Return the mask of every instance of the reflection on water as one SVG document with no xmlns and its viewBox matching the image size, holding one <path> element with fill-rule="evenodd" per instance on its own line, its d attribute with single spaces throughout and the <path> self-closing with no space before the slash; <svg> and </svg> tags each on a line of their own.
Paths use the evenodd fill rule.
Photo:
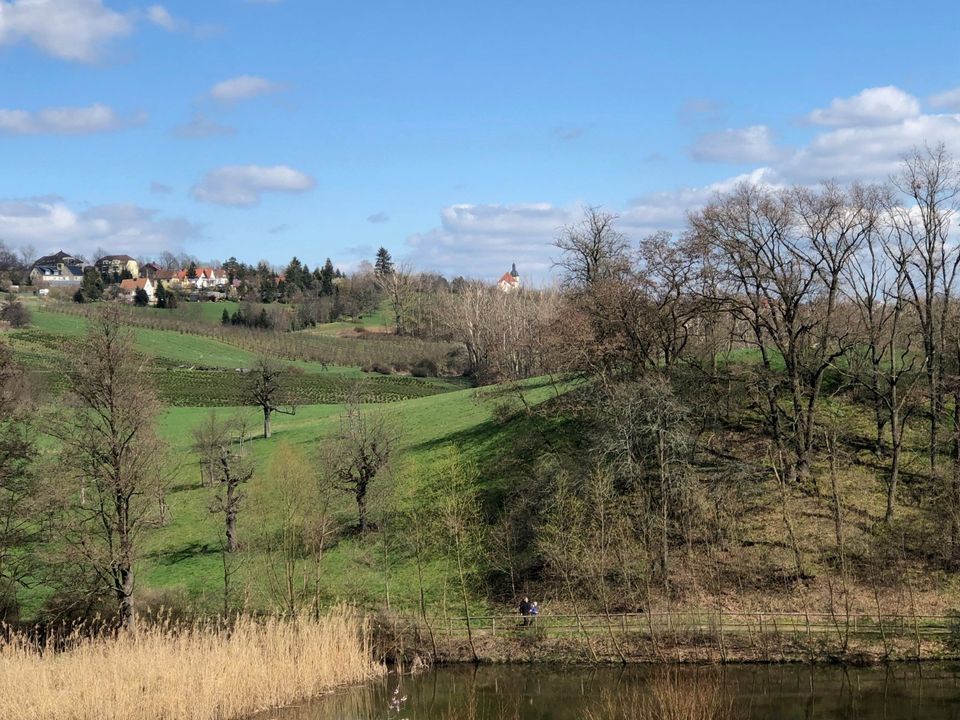
<svg viewBox="0 0 960 720">
<path fill-rule="evenodd" d="M 666 679 L 680 689 L 694 686 L 706 674 L 729 694 L 736 719 L 802 719 L 960 720 L 960 665 L 928 664 L 865 668 L 770 666 L 682 667 L 667 673 L 655 667 L 599 668 L 522 666 L 448 667 L 415 678 L 390 676 L 384 682 L 338 693 L 309 706 L 273 715 L 288 720 L 446 720 L 469 718 L 479 720 L 527 720 L 640 717 L 611 710 L 610 697 L 633 703 L 640 694 Z"/>
</svg>

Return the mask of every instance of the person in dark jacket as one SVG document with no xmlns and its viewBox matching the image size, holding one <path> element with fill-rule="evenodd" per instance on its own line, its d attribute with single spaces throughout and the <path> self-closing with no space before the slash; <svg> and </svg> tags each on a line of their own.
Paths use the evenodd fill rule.
<svg viewBox="0 0 960 720">
<path fill-rule="evenodd" d="M 523 618 L 522 625 L 526 626 L 529 621 L 528 619 L 531 613 L 532 606 L 527 596 L 524 597 L 519 606 L 519 612 Z"/>
</svg>

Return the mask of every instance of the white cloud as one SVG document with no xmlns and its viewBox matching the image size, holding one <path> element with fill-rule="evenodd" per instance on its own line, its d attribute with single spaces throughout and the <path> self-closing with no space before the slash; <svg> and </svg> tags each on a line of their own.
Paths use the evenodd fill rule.
<svg viewBox="0 0 960 720">
<path fill-rule="evenodd" d="M 562 208 L 546 203 L 524 203 L 508 205 L 484 205 L 460 204 L 447 207 L 441 211 L 441 225 L 427 232 L 414 235 L 406 239 L 418 266 L 451 275 L 462 275 L 494 281 L 515 262 L 523 277 L 546 278 L 552 265 L 551 256 L 555 253 L 552 244 L 560 228 L 576 219 L 578 211 Z"/>
<path fill-rule="evenodd" d="M 150 192 L 155 194 L 166 195 L 171 195 L 175 190 L 170 186 L 159 181 L 152 181 L 150 184 Z"/>
<path fill-rule="evenodd" d="M 134 27 L 130 16 L 116 12 L 105 6 L 101 0 L 0 0 L 0 45 L 25 41 L 30 42 L 46 53 L 64 60 L 91 62 L 99 57 L 104 46 L 112 40 L 129 34 Z"/>
<path fill-rule="evenodd" d="M 313 189 L 315 182 L 309 175 L 284 165 L 270 166 L 245 165 L 221 167 L 210 172 L 192 189 L 191 194 L 197 201 L 231 206 L 246 207 L 258 205 L 264 192 L 302 192 Z"/>
<path fill-rule="evenodd" d="M 772 131 L 766 125 L 754 125 L 749 127 L 736 129 L 728 129 L 718 132 L 705 134 L 698 139 L 689 152 L 695 160 L 702 162 L 746 163 L 757 163 L 773 161 L 782 155 L 782 151 L 777 148 Z"/>
<path fill-rule="evenodd" d="M 949 111 L 960 111 L 960 88 L 954 88 L 932 96 L 929 101 L 931 106 L 937 109 L 941 109 Z"/>
<path fill-rule="evenodd" d="M 257 76 L 249 75 L 243 75 L 223 81 L 214 85 L 210 92 L 210 97 L 221 103 L 231 103 L 254 98 L 264 95 L 278 92 L 284 89 L 282 85 Z"/>
<path fill-rule="evenodd" d="M 955 153 L 960 153 L 960 115 L 943 114 L 939 115 L 924 115 L 889 125 L 838 128 L 818 135 L 805 147 L 800 149 L 776 169 L 791 182 L 816 182 L 824 179 L 883 181 L 899 166 L 902 156 L 914 147 L 942 142 Z"/>
<path fill-rule="evenodd" d="M 390 219 L 387 213 L 383 211 L 380 211 L 375 213 L 368 216 L 367 221 L 373 224 L 380 224 L 387 223 Z"/>
<path fill-rule="evenodd" d="M 143 124 L 148 117 L 142 112 L 127 118 L 121 117 L 110 107 L 99 103 L 84 107 L 57 107 L 45 108 L 35 112 L 20 110 L 0 109 L 0 133 L 19 135 L 82 135 L 113 131 Z"/>
<path fill-rule="evenodd" d="M 782 183 L 776 172 L 769 168 L 759 168 L 748 173 L 739 174 L 707 185 L 696 187 L 682 187 L 673 190 L 647 193 L 632 200 L 624 210 L 619 213 L 619 226 L 635 241 L 659 230 L 666 230 L 676 232 L 683 230 L 688 212 L 701 208 L 719 193 L 729 192 L 739 184 L 745 182 L 775 187 L 780 187 Z"/>
<path fill-rule="evenodd" d="M 878 125 L 894 123 L 918 116 L 920 112 L 920 104 L 915 97 L 894 86 L 885 86 L 865 89 L 856 95 L 848 98 L 834 98 L 828 108 L 814 110 L 806 117 L 809 122 L 817 125 L 838 126 Z"/>
<path fill-rule="evenodd" d="M 171 31 L 178 29 L 179 25 L 167 9 L 161 5 L 153 5 L 147 8 L 146 15 L 148 20 L 155 25 L 164 29 Z"/>
<path fill-rule="evenodd" d="M 142 254 L 155 254 L 166 250 L 177 251 L 200 236 L 200 227 L 181 217 L 162 217 L 156 210 L 131 204 L 101 205 L 82 210 L 74 210 L 60 197 L 20 200 L 0 200 L 0 236 L 13 245 L 33 245 L 43 253 L 62 248 L 69 252 L 90 255 L 100 246 L 117 253 Z"/>
</svg>

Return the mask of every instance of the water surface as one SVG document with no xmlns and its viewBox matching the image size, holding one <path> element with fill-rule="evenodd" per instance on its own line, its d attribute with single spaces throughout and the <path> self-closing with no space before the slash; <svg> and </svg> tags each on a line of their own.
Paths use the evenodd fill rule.
<svg viewBox="0 0 960 720">
<path fill-rule="evenodd" d="M 593 668 L 519 665 L 471 667 L 467 666 L 445 667 L 413 678 L 389 676 L 384 682 L 340 692 L 309 706 L 286 711 L 279 716 L 286 720 L 371 720 L 375 719 L 440 720 L 469 717 L 478 720 L 581 720 L 591 709 L 595 716 L 603 698 L 635 698 L 638 687 L 647 693 L 655 682 L 673 682 L 677 688 L 690 687 L 705 679 L 730 695 L 736 718 L 785 720 L 804 719 L 960 720 L 960 664 L 904 664 L 880 667 L 854 668 L 769 665 L 678 668 L 665 678 L 663 669 L 652 667 L 611 667 Z"/>
</svg>

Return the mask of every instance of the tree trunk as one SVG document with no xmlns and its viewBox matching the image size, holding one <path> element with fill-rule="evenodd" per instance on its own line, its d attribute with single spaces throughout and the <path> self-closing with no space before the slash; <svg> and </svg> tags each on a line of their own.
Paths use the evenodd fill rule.
<svg viewBox="0 0 960 720">
<path fill-rule="evenodd" d="M 226 547 L 226 551 L 230 553 L 235 552 L 238 548 L 236 533 L 237 512 L 236 487 L 235 483 L 228 483 L 226 490 L 226 507 L 225 518 L 227 543 Z"/>
<path fill-rule="evenodd" d="M 134 578 L 132 570 L 127 560 L 121 560 L 116 569 L 115 589 L 119 605 L 119 615 L 122 627 L 126 630 L 132 632 L 136 630 L 136 620 L 133 590 L 133 582 Z"/>
<path fill-rule="evenodd" d="M 367 517 L 366 491 L 358 488 L 356 492 L 356 499 L 358 510 L 358 527 L 360 532 L 362 533 L 366 532 L 368 526 Z"/>
<path fill-rule="evenodd" d="M 271 416 L 272 410 L 267 407 L 263 407 L 264 423 L 264 438 L 268 440 L 271 436 Z"/>
<path fill-rule="evenodd" d="M 960 389 L 954 395 L 954 410 L 953 415 L 954 431 L 953 464 L 950 488 L 951 508 L 951 561 L 954 566 L 960 565 Z"/>
<path fill-rule="evenodd" d="M 665 591 L 669 592 L 669 539 L 668 524 L 669 520 L 668 507 L 668 477 L 665 440 L 663 428 L 658 433 L 658 460 L 660 480 L 661 502 L 661 536 L 660 561 L 663 585 Z"/>
<path fill-rule="evenodd" d="M 891 460 L 886 502 L 886 508 L 884 520 L 887 525 L 891 524 L 894 514 L 899 475 L 903 435 L 902 420 L 900 416 L 897 386 L 893 383 L 890 390 L 891 411 L 890 416 L 891 438 Z"/>
<path fill-rule="evenodd" d="M 470 645 L 472 657 L 474 664 L 479 663 L 479 658 L 476 649 L 473 637 L 468 595 L 464 569 L 460 536 L 459 531 L 455 537 L 455 546 L 456 556 L 461 593 L 463 604 L 469 645 Z"/>
</svg>

